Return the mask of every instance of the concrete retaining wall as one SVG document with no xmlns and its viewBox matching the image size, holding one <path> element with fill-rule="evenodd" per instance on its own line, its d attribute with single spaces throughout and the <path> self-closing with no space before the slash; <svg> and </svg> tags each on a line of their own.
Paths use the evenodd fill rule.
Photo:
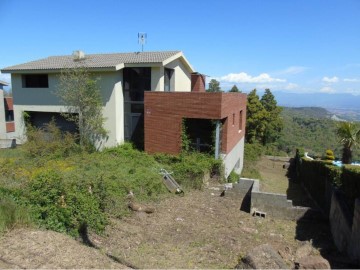
<svg viewBox="0 0 360 270">
<path fill-rule="evenodd" d="M 357 264 L 360 265 L 360 198 L 357 198 L 355 202 L 355 206 L 353 220 L 352 227 L 351 238 L 348 250 L 348 253 L 351 258 L 354 259 Z"/>
<path fill-rule="evenodd" d="M 339 192 L 335 190 L 332 196 L 330 213 L 329 217 L 331 229 L 332 234 L 334 242 L 338 250 L 341 252 L 347 253 L 352 260 L 360 266 L 360 198 L 356 199 L 355 203 L 355 207 L 353 215 L 350 212 L 345 199 L 343 195 Z"/>
<path fill-rule="evenodd" d="M 329 218 L 331 230 L 334 242 L 337 248 L 341 252 L 346 252 L 350 242 L 352 227 L 351 213 L 347 211 L 347 206 L 343 197 L 340 193 L 335 191 L 332 196 L 330 211 Z"/>
<path fill-rule="evenodd" d="M 294 207 L 291 200 L 288 200 L 286 195 L 282 194 L 262 192 L 258 189 L 260 188 L 259 180 L 255 179 L 241 178 L 237 183 L 233 184 L 233 188 L 236 193 L 243 196 L 250 196 L 250 213 L 255 214 L 260 212 L 267 216 L 283 219 L 287 219 L 296 220 L 304 216 L 304 215 L 310 208 L 302 207 Z"/>
</svg>

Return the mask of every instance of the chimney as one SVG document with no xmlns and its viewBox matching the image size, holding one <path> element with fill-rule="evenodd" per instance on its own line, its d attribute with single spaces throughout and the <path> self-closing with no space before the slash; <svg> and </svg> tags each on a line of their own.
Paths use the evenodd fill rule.
<svg viewBox="0 0 360 270">
<path fill-rule="evenodd" d="M 74 61 L 78 61 L 86 59 L 85 58 L 85 54 L 84 52 L 80 50 L 75 50 L 77 51 L 73 51 L 73 57 Z"/>
<path fill-rule="evenodd" d="M 191 91 L 194 92 L 205 92 L 205 84 L 206 76 L 203 74 L 197 73 L 199 72 L 195 72 L 191 74 Z"/>
</svg>

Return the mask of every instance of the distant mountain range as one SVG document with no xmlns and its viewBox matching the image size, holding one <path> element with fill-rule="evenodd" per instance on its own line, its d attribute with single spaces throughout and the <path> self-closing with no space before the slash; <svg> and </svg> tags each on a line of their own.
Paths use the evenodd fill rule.
<svg viewBox="0 0 360 270">
<path fill-rule="evenodd" d="M 277 101 L 278 105 L 282 106 L 291 107 L 320 107 L 328 109 L 343 109 L 360 110 L 360 95 L 356 96 L 349 94 L 337 94 L 315 93 L 290 93 L 278 91 L 274 91 L 273 93 Z"/>
</svg>

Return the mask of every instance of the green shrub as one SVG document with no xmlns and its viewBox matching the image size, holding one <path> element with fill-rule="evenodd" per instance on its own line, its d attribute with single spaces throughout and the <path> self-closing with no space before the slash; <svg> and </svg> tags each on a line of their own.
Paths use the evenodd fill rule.
<svg viewBox="0 0 360 270">
<path fill-rule="evenodd" d="M 71 154 L 80 151 L 80 146 L 76 142 L 77 140 L 76 135 L 66 132 L 62 132 L 56 125 L 55 121 L 53 120 L 43 128 L 37 128 L 27 124 L 27 132 L 26 130 L 27 141 L 22 147 L 22 148 L 28 156 L 33 158 L 48 157 L 50 156 L 56 158 L 63 157 L 67 157 Z"/>
<path fill-rule="evenodd" d="M 187 188 L 202 189 L 204 182 L 205 178 L 215 174 L 220 176 L 220 180 L 224 177 L 223 166 L 221 160 L 216 160 L 210 155 L 197 152 L 190 152 L 188 153 L 183 153 L 179 156 L 175 156 L 163 154 L 158 154 L 154 155 L 155 159 L 166 169 L 173 172 L 173 177 L 183 188 Z"/>
<path fill-rule="evenodd" d="M 233 170 L 229 175 L 227 181 L 230 183 L 235 183 L 239 181 L 240 175 Z"/>
<path fill-rule="evenodd" d="M 15 227 L 31 225 L 31 221 L 30 216 L 26 207 L 16 203 L 14 199 L 0 191 L 0 234 L 5 232 Z"/>
<path fill-rule="evenodd" d="M 243 169 L 241 175 L 241 177 L 256 179 L 261 179 L 261 177 L 260 173 L 256 167 L 256 163 L 261 157 L 264 151 L 264 147 L 260 144 L 256 143 L 251 144 L 249 143 L 245 143 L 244 152 L 244 164 Z"/>
<path fill-rule="evenodd" d="M 326 151 L 324 159 L 327 161 L 333 162 L 331 161 L 335 160 L 335 158 L 334 154 L 332 150 L 329 149 L 327 150 Z"/>
<path fill-rule="evenodd" d="M 360 198 L 360 166 L 350 165 L 345 165 L 343 168 L 341 177 L 342 187 L 343 191 L 344 191 L 348 201 L 348 204 L 352 210 L 354 209 L 354 205 L 355 201 L 356 198 Z"/>
<path fill-rule="evenodd" d="M 333 165 L 329 165 L 322 161 L 314 160 L 310 160 L 305 158 L 301 158 L 296 161 L 297 167 L 296 169 L 297 173 L 298 181 L 302 182 L 306 188 L 312 196 L 323 209 L 323 210 L 328 211 L 330 210 L 331 190 L 331 186 L 341 187 L 341 168 Z"/>
<path fill-rule="evenodd" d="M 53 155 L 46 150 L 34 158 L 29 158 L 29 152 L 20 152 L 23 154 L 16 157 L 7 158 L 0 158 L 0 192 L 14 199 L 15 204 L 23 205 L 36 224 L 52 230 L 77 235 L 79 230 L 85 226 L 89 229 L 99 233 L 103 231 L 109 217 L 120 218 L 130 213 L 127 204 L 127 195 L 130 190 L 134 193 L 137 201 L 155 201 L 170 194 L 163 183 L 162 177 L 159 173 L 161 167 L 174 172 L 174 178 L 184 188 L 202 188 L 203 178 L 212 173 L 223 173 L 222 160 L 215 160 L 211 156 L 198 153 L 187 153 L 179 156 L 159 155 L 152 156 L 134 149 L 131 144 L 127 143 L 121 146 L 93 153 L 70 151 L 68 156 L 58 155 Z M 4 209 L 9 209 L 10 213 L 14 212 L 7 202 Z M 5 215 L 12 217 L 9 213 Z"/>
<path fill-rule="evenodd" d="M 89 189 L 89 185 L 86 180 L 77 178 L 64 180 L 60 173 L 54 170 L 42 171 L 30 181 L 26 195 L 28 199 L 33 214 L 39 223 L 41 225 L 48 229 L 60 232 L 66 232 L 76 236 L 80 227 L 85 224 L 90 228 L 97 232 L 102 232 L 106 223 L 106 215 L 100 211 L 98 197 L 92 194 Z"/>
</svg>

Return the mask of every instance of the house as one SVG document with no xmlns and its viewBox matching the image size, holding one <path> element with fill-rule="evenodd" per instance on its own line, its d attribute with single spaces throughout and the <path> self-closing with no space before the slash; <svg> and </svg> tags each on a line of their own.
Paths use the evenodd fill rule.
<svg viewBox="0 0 360 270">
<path fill-rule="evenodd" d="M 14 122 L 13 105 L 13 101 L 12 97 L 4 97 L 4 92 L 3 88 L 4 86 L 8 86 L 9 84 L 5 82 L 0 80 L 0 148 L 5 148 L 13 146 L 14 142 L 13 140 L 14 130 Z"/>
<path fill-rule="evenodd" d="M 25 128 L 22 116 L 24 112 L 28 113 L 33 124 L 40 127 L 54 117 L 61 128 L 67 130 L 73 130 L 74 126 L 61 116 L 61 112 L 65 112 L 66 108 L 55 94 L 59 84 L 59 76 L 62 70 L 81 66 L 85 66 L 97 77 L 103 101 L 103 114 L 106 119 L 105 128 L 108 132 L 108 137 L 98 142 L 99 148 L 116 146 L 128 140 L 149 153 L 160 152 L 175 154 L 181 152 L 181 136 L 183 123 L 186 119 L 191 134 L 190 139 L 195 146 L 199 149 L 205 145 L 209 145 L 211 131 L 206 127 L 213 127 L 216 132 L 215 150 L 217 157 L 222 157 L 226 165 L 228 175 L 233 168 L 241 171 L 244 142 L 244 131 L 246 111 L 246 95 L 237 93 L 205 93 L 205 76 L 196 72 L 181 51 L 141 52 L 130 53 L 92 54 L 86 55 L 81 51 L 75 51 L 73 55 L 59 56 L 54 56 L 1 69 L 2 73 L 10 73 L 14 102 L 15 131 L 20 144 L 25 139 Z"/>
</svg>

